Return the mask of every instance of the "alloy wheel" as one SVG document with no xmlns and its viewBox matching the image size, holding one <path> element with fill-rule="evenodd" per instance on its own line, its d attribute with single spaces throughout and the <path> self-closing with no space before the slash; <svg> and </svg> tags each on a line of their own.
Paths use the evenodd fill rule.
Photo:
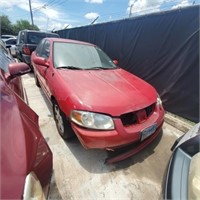
<svg viewBox="0 0 200 200">
<path fill-rule="evenodd" d="M 64 125 L 63 120 L 61 115 L 60 110 L 57 104 L 56 106 L 55 104 L 54 109 L 55 116 L 57 127 L 58 129 L 60 134 L 63 136 L 64 134 Z"/>
</svg>

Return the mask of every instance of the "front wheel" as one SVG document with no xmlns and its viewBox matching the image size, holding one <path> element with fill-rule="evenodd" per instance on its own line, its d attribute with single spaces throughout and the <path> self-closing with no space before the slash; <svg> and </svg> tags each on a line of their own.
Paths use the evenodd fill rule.
<svg viewBox="0 0 200 200">
<path fill-rule="evenodd" d="M 57 129 L 60 135 L 63 139 L 68 139 L 74 136 L 74 133 L 72 129 L 70 124 L 65 115 L 61 110 L 57 102 L 55 100 L 53 103 L 53 109 L 54 119 L 56 123 Z"/>
</svg>

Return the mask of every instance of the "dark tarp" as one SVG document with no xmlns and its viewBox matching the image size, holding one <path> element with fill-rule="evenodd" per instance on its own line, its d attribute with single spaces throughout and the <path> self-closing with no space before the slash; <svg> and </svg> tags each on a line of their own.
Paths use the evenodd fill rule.
<svg viewBox="0 0 200 200">
<path fill-rule="evenodd" d="M 199 116 L 199 15 L 199 6 L 194 6 L 190 7 L 184 8 L 178 10 L 174 10 L 166 12 L 147 15 L 135 18 L 131 18 L 113 22 L 99 24 L 76 28 L 61 30 L 57 32 L 61 37 L 89 42 L 95 44 L 101 48 L 113 59 L 118 59 L 121 67 L 138 76 L 150 83 L 156 88 L 162 99 L 165 109 L 168 111 L 183 117 L 196 122 L 200 121 Z"/>
</svg>

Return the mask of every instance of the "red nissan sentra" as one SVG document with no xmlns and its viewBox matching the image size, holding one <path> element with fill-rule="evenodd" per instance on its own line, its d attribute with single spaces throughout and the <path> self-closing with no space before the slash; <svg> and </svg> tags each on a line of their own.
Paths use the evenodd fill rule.
<svg viewBox="0 0 200 200">
<path fill-rule="evenodd" d="M 1 174 L 0 191 L 0 199 L 45 199 L 42 187 L 49 185 L 52 172 L 52 153 L 41 133 L 39 129 L 37 114 L 24 102 L 25 98 L 21 81 L 20 76 L 30 71 L 29 66 L 24 63 L 14 63 L 12 59 L 7 54 L 5 50 L 0 45 L 0 108 L 0 138 L 1 143 L 0 148 L 1 169 L 0 176 Z"/>
<path fill-rule="evenodd" d="M 95 45 L 79 41 L 65 39 L 49 38 L 45 38 L 39 44 L 37 48 L 32 54 L 31 59 L 34 70 L 36 85 L 41 87 L 53 106 L 53 111 L 55 120 L 59 134 L 65 139 L 70 138 L 75 133 L 82 144 L 86 148 L 90 148 L 113 149 L 133 143 L 138 142 L 142 142 L 160 131 L 164 120 L 164 112 L 160 98 L 155 89 L 150 85 L 144 81 L 130 73 L 115 65 L 117 61 L 112 61 L 102 50 Z"/>
</svg>

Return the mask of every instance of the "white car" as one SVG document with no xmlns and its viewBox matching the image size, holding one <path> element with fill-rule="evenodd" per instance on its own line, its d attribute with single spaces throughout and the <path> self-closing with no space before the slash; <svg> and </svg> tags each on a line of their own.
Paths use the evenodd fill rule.
<svg viewBox="0 0 200 200">
<path fill-rule="evenodd" d="M 12 38 L 16 39 L 16 36 L 12 35 L 1 35 L 1 39 L 4 41 L 8 39 Z"/>
<path fill-rule="evenodd" d="M 8 49 L 10 52 L 10 54 L 14 57 L 16 57 L 16 38 L 10 38 L 6 40 L 5 39 L 6 47 L 8 47 Z"/>
</svg>

